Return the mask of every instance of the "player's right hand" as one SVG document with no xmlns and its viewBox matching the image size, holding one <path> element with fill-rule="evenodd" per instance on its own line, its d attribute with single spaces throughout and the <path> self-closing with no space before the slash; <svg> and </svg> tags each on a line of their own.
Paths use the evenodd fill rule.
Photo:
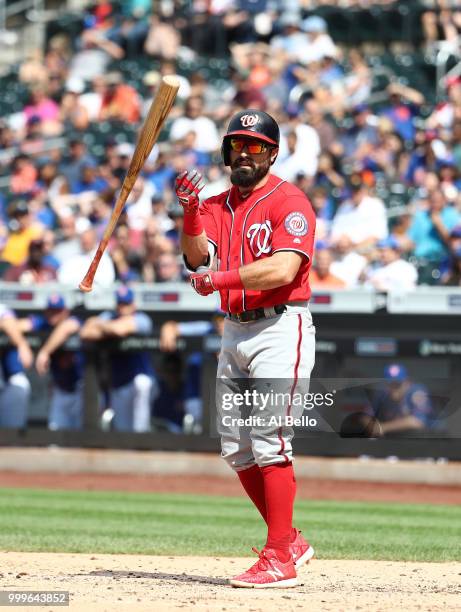
<svg viewBox="0 0 461 612">
<path fill-rule="evenodd" d="M 187 171 L 187 170 L 177 176 L 175 183 L 175 191 L 178 198 L 179 202 L 183 207 L 186 214 L 193 214 L 197 212 L 200 204 L 198 196 L 204 185 L 201 174 L 196 170 Z"/>
</svg>

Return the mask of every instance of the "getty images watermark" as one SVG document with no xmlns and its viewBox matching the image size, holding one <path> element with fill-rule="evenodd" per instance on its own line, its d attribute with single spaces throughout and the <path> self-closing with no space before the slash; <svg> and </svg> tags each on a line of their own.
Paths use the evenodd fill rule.
<svg viewBox="0 0 461 612">
<path fill-rule="evenodd" d="M 333 406 L 334 402 L 335 391 L 323 393 L 301 392 L 280 392 L 272 390 L 265 392 L 255 389 L 247 389 L 241 392 L 225 392 L 220 395 L 221 414 L 220 416 L 223 427 L 239 427 L 243 426 L 258 427 L 293 427 L 316 428 L 318 424 L 318 417 L 314 414 L 316 410 Z"/>
<path fill-rule="evenodd" d="M 231 435 L 238 439 L 246 434 L 244 429 L 255 430 L 263 436 L 270 435 L 281 426 L 296 429 L 296 437 L 319 438 L 331 436 L 349 438 L 461 438 L 461 390 L 458 379 L 437 378 L 417 380 L 409 375 L 395 379 L 391 376 L 372 378 L 293 378 L 289 379 L 269 378 L 236 378 L 220 377 L 213 381 L 216 387 L 210 390 L 209 398 L 215 397 L 215 403 L 210 410 L 210 436 Z"/>
</svg>

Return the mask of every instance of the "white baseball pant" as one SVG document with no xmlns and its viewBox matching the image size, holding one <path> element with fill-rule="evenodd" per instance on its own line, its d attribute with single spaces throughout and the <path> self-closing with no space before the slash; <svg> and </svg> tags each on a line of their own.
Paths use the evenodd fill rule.
<svg viewBox="0 0 461 612">
<path fill-rule="evenodd" d="M 111 390 L 111 406 L 114 412 L 114 429 L 117 431 L 124 431 L 145 432 L 150 430 L 151 412 L 151 397 L 153 382 L 152 378 L 145 374 L 137 374 L 129 384 L 118 387 Z"/>
<path fill-rule="evenodd" d="M 226 318 L 217 375 L 217 429 L 221 436 L 222 456 L 235 471 L 250 468 L 255 463 L 262 466 L 291 461 L 294 428 L 285 424 L 287 414 L 297 418 L 303 414 L 304 406 L 295 397 L 301 397 L 309 391 L 310 376 L 315 362 L 315 329 L 306 301 L 288 305 L 286 313 L 248 323 L 240 323 Z M 246 387 L 270 398 L 270 392 L 277 393 L 282 400 L 268 401 L 268 405 L 261 410 L 260 400 L 246 408 L 236 405 L 235 398 Z M 260 416 L 263 425 L 236 425 L 234 419 Z M 224 393 L 230 402 L 223 402 Z"/>
<path fill-rule="evenodd" d="M 75 392 L 68 392 L 55 387 L 52 392 L 48 422 L 48 428 L 51 430 L 77 430 L 82 429 L 83 421 L 83 392 L 82 385 L 79 385 Z"/>
<path fill-rule="evenodd" d="M 18 372 L 10 377 L 3 388 L 0 391 L 0 427 L 7 428 L 21 428 L 26 426 L 29 401 L 31 393 L 31 388 L 29 380 L 23 372 Z"/>
</svg>

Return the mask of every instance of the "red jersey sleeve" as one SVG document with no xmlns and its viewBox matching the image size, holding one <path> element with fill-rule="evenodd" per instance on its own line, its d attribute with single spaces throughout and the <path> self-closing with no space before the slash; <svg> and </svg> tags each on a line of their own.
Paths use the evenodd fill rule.
<svg viewBox="0 0 461 612">
<path fill-rule="evenodd" d="M 315 215 L 310 202 L 306 197 L 301 195 L 289 195 L 281 204 L 274 208 L 271 215 L 272 227 L 272 253 L 280 251 L 293 251 L 301 253 L 310 261 L 312 260 L 316 220 Z"/>
<path fill-rule="evenodd" d="M 212 243 L 217 251 L 218 247 L 218 237 L 217 222 L 215 217 L 213 213 L 217 208 L 216 203 L 214 198 L 209 198 L 201 203 L 200 208 L 200 213 L 202 221 L 208 241 Z"/>
</svg>

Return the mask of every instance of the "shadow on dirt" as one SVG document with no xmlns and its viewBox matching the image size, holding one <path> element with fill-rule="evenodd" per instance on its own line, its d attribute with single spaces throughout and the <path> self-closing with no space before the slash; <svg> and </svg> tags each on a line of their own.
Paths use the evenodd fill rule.
<svg viewBox="0 0 461 612">
<path fill-rule="evenodd" d="M 192 575 L 186 573 L 176 574 L 160 572 L 126 571 L 97 570 L 86 573 L 73 574 L 75 576 L 88 576 L 111 577 L 115 579 L 120 579 L 125 578 L 134 579 L 138 578 L 170 581 L 186 583 L 198 583 L 222 586 L 228 586 L 228 580 L 221 578 L 214 578 L 207 576 Z"/>
</svg>

